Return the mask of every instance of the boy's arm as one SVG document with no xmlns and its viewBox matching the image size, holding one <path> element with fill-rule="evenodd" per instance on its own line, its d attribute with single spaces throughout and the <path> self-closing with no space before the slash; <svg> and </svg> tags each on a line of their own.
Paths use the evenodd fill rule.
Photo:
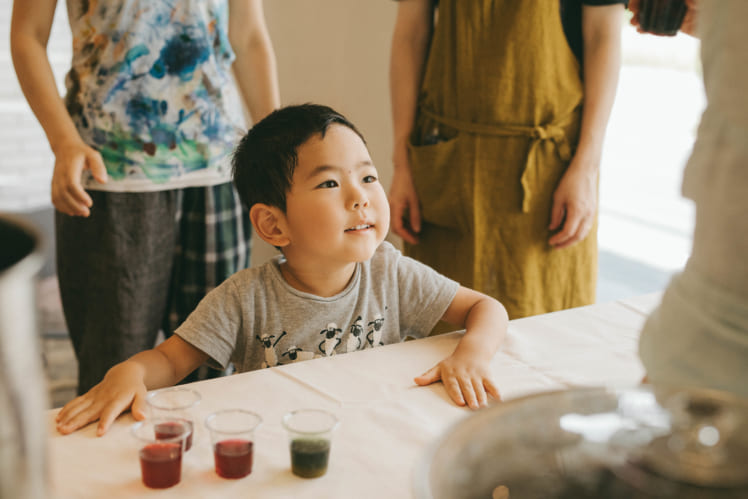
<svg viewBox="0 0 748 499">
<path fill-rule="evenodd" d="M 81 186 L 81 171 L 86 168 L 90 169 L 95 179 L 103 184 L 108 179 L 101 155 L 83 142 L 59 95 L 51 66 L 47 57 L 46 48 L 55 12 L 56 0 L 19 1 L 14 1 L 11 25 L 11 50 L 13 62 L 21 88 L 31 108 L 44 130 L 51 148 L 56 158 L 52 183 L 52 202 L 58 210 L 69 215 L 89 216 L 92 200 Z"/>
<path fill-rule="evenodd" d="M 487 404 L 487 393 L 498 400 L 501 396 L 491 378 L 489 370 L 489 364 L 504 338 L 509 318 L 504 308 L 497 300 L 470 289 L 461 286 L 442 319 L 451 324 L 465 328 L 466 332 L 451 355 L 422 375 L 414 379 L 418 385 L 425 385 L 441 380 L 450 397 L 459 405 L 467 405 L 473 409 Z"/>
<path fill-rule="evenodd" d="M 85 394 L 74 399 L 64 406 L 56 417 L 58 431 L 63 434 L 68 434 L 92 422 L 99 420 L 97 435 L 102 436 L 120 414 L 130 408 L 135 419 L 141 420 L 145 418 L 145 397 L 147 390 L 174 385 L 207 359 L 207 355 L 178 336 L 173 335 L 154 349 L 144 351 L 113 367 L 108 371 L 103 380 Z"/>
<path fill-rule="evenodd" d="M 621 4 L 602 6 L 583 6 L 582 19 L 584 70 L 584 101 L 579 142 L 571 162 L 554 193 L 549 230 L 561 229 L 549 238 L 549 244 L 558 249 L 573 245 L 586 237 L 595 222 L 598 202 L 598 176 L 605 133 L 616 93 L 621 61 L 621 36 L 624 8 Z"/>
<path fill-rule="evenodd" d="M 252 119 L 255 123 L 280 106 L 279 89 L 275 55 L 265 22 L 262 0 L 229 0 L 229 39 L 236 56 L 233 69 L 239 89 Z"/>
</svg>

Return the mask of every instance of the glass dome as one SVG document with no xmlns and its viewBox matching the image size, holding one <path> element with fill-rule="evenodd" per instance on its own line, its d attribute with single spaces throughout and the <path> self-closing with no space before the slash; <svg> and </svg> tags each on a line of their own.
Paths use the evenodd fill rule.
<svg viewBox="0 0 748 499">
<path fill-rule="evenodd" d="M 431 446 L 418 464 L 415 477 L 416 496 L 420 499 L 462 498 L 466 499 L 603 498 L 748 498 L 748 401 L 726 393 L 701 389 L 656 388 L 643 385 L 629 389 L 581 388 L 535 395 L 493 405 L 459 421 Z"/>
</svg>

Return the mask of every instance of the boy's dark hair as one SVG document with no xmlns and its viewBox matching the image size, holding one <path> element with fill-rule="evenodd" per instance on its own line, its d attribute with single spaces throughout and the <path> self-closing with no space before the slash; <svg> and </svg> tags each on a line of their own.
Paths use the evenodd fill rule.
<svg viewBox="0 0 748 499">
<path fill-rule="evenodd" d="M 298 148 L 317 133 L 323 138 L 330 125 L 339 124 L 347 127 L 353 131 L 366 143 L 361 134 L 352 123 L 339 113 L 327 106 L 306 103 L 301 105 L 288 106 L 274 111 L 253 126 L 241 140 L 234 152 L 232 162 L 233 181 L 241 200 L 248 209 L 258 202 L 276 207 L 286 212 L 286 194 L 290 188 L 293 174 L 298 161 L 297 154 Z"/>
</svg>

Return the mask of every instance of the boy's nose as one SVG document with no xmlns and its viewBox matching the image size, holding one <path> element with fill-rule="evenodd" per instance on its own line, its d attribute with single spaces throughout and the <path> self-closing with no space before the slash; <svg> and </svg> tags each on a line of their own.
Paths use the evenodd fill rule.
<svg viewBox="0 0 748 499">
<path fill-rule="evenodd" d="M 359 189 L 355 192 L 354 192 L 351 198 L 351 209 L 359 209 L 368 206 L 369 202 L 368 198 L 365 193 L 362 189 Z"/>
</svg>

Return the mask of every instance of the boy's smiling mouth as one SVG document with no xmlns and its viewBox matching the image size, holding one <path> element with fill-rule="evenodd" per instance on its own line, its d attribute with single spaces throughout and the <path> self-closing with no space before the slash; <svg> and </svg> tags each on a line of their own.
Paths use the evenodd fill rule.
<svg viewBox="0 0 748 499">
<path fill-rule="evenodd" d="M 369 228 L 373 228 L 375 226 L 372 224 L 360 224 L 353 227 L 346 229 L 345 232 L 346 232 L 369 229 Z"/>
</svg>

